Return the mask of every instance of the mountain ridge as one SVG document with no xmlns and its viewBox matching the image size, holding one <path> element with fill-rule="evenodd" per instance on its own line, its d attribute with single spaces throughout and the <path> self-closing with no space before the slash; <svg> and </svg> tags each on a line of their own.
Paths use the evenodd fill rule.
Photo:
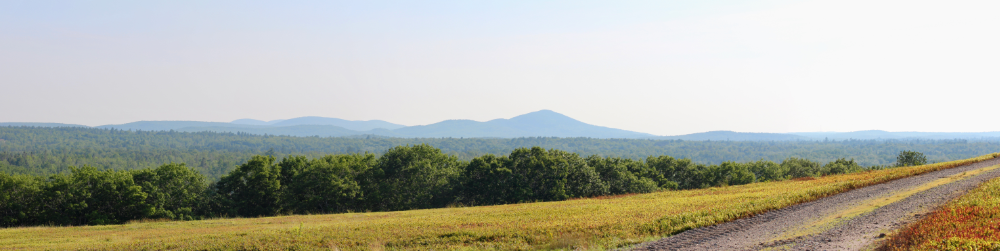
<svg viewBox="0 0 1000 251">
<path fill-rule="evenodd" d="M 347 120 L 336 118 L 330 118 L 314 116 L 309 116 L 305 117 L 301 117 L 278 121 L 272 124 L 274 126 L 285 126 L 308 125 L 331 125 L 345 128 L 350 130 L 365 131 L 381 128 L 391 130 L 405 127 L 407 126 L 392 123 L 380 120 L 369 120 L 365 121 L 357 120 Z"/>
<path fill-rule="evenodd" d="M 95 126 L 94 128 L 153 131 L 166 131 L 171 130 L 187 132 L 213 131 L 218 132 L 239 132 L 255 134 L 281 135 L 307 137 L 317 136 L 324 137 L 338 137 L 372 135 L 387 137 L 420 138 L 461 137 L 470 138 L 571 137 L 604 138 L 633 138 L 659 140 L 726 141 L 787 141 L 810 140 L 871 140 L 944 139 L 975 139 L 1000 140 L 1000 132 L 977 132 L 967 133 L 945 132 L 891 132 L 880 130 L 869 130 L 846 132 L 753 133 L 749 132 L 713 131 L 681 135 L 663 136 L 588 124 L 551 110 L 540 110 L 506 119 L 502 118 L 494 119 L 483 122 L 464 119 L 446 120 L 427 125 L 407 126 L 396 124 L 381 120 L 369 120 L 365 121 L 311 116 L 280 120 L 265 121 L 253 119 L 240 119 L 229 122 L 177 121 L 139 121 L 121 124 Z M 0 126 L 71 127 L 90 127 L 83 125 L 52 123 L 11 123 L 0 123 Z"/>
<path fill-rule="evenodd" d="M 179 121 L 140 121 L 122 124 L 97 126 L 97 128 L 112 128 L 128 130 L 171 130 L 188 132 L 207 131 L 298 136 L 311 136 L 334 137 L 358 135 L 374 135 L 390 137 L 422 138 L 435 137 L 502 138 L 527 137 L 579 137 L 602 138 L 653 138 L 657 135 L 588 124 L 556 112 L 549 110 L 540 110 L 506 119 L 501 118 L 482 122 L 470 120 L 447 120 L 427 125 L 405 126 L 380 120 L 357 121 L 311 116 L 280 120 L 265 121 L 252 119 L 239 119 L 229 123 L 221 122 Z"/>
<path fill-rule="evenodd" d="M 410 136 L 424 135 L 435 137 L 501 137 L 505 138 L 518 137 L 581 137 L 604 138 L 646 138 L 655 137 L 655 135 L 599 126 L 588 124 L 556 112 L 549 110 L 542 110 L 525 114 L 508 119 L 495 119 L 484 122 L 469 120 L 448 120 L 428 125 L 414 126 L 403 128 L 396 130 L 400 134 Z"/>
</svg>

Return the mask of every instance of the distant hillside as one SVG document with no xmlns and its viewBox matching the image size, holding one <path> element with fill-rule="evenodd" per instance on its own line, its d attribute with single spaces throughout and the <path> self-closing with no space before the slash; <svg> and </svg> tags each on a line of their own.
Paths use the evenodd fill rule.
<svg viewBox="0 0 1000 251">
<path fill-rule="evenodd" d="M 332 136 L 375 135 L 390 137 L 423 138 L 457 137 L 474 138 L 556 137 L 626 138 L 651 138 L 655 135 L 592 125 L 588 124 L 549 110 L 542 110 L 507 119 L 498 119 L 482 122 L 467 120 L 448 120 L 428 125 L 407 127 L 379 120 L 361 121 L 350 121 L 341 119 L 317 117 L 304 117 L 286 120 L 274 123 L 247 119 L 238 120 L 231 123 L 219 123 L 191 125 L 179 123 L 162 127 L 180 131 L 189 131 L 243 132 L 247 133 L 298 136 Z M 238 127 L 234 127 L 235 123 L 243 123 Z M 147 125 L 142 128 L 152 128 Z"/>
<path fill-rule="evenodd" d="M 781 141 L 804 140 L 811 140 L 810 138 L 797 135 L 777 133 L 751 133 L 727 131 L 712 131 L 708 132 L 698 133 L 684 135 L 672 136 L 657 137 L 654 139 L 674 139 L 698 141 L 712 140 L 713 141 Z"/>
<path fill-rule="evenodd" d="M 91 165 L 104 169 L 124 170 L 158 166 L 164 163 L 186 163 L 216 180 L 255 154 L 260 154 L 274 150 L 278 158 L 294 154 L 318 157 L 328 153 L 384 153 L 387 149 L 401 145 L 429 144 L 466 161 L 484 154 L 506 155 L 516 148 L 537 146 L 564 150 L 586 156 L 592 155 L 613 156 L 641 160 L 649 156 L 668 155 L 677 158 L 689 158 L 696 162 L 717 164 L 723 161 L 754 161 L 762 159 L 777 161 L 790 157 L 806 158 L 824 163 L 840 158 L 853 158 L 862 165 L 884 165 L 894 163 L 898 151 L 907 150 L 922 152 L 933 162 L 937 162 L 964 158 L 1000 151 L 1000 141 L 972 141 L 932 140 L 910 141 L 778 141 L 763 143 L 752 141 L 725 141 L 571 138 L 537 137 L 513 138 L 412 138 L 359 136 L 337 137 L 301 137 L 238 135 L 227 133 L 197 132 L 170 132 L 130 131 L 120 132 L 84 127 L 0 127 L 0 172 L 42 175 L 68 171 L 69 166 Z"/>
<path fill-rule="evenodd" d="M 233 124 L 250 125 L 272 125 L 285 120 L 280 120 L 264 121 L 252 119 L 240 119 L 229 122 Z"/>
<path fill-rule="evenodd" d="M 878 130 L 847 132 L 756 133 L 725 131 L 716 131 L 670 136 L 661 136 L 588 124 L 550 110 L 541 110 L 506 119 L 496 119 L 484 122 L 469 120 L 447 120 L 432 124 L 416 126 L 406 126 L 379 120 L 357 121 L 313 116 L 279 120 L 266 121 L 250 119 L 241 119 L 230 122 L 172 121 L 141 121 L 123 124 L 99 126 L 95 128 L 152 131 L 167 131 L 171 130 L 187 132 L 211 131 L 218 132 L 241 132 L 260 135 L 281 135 L 305 137 L 346 137 L 350 136 L 365 137 L 373 136 L 407 138 L 496 138 L 551 137 L 620 138 L 701 141 L 792 141 L 857 140 L 918 139 L 941 140 L 962 139 L 1000 141 L 1000 132 L 954 133 L 930 132 L 890 132 Z M 89 127 L 82 125 L 51 123 L 0 123 L 0 126 L 57 127 Z"/>
<path fill-rule="evenodd" d="M 0 127 L 6 127 L 10 126 L 17 127 L 89 127 L 89 126 L 73 124 L 53 123 L 44 123 L 24 122 L 11 122 L 7 123 L 0 123 Z"/>
<path fill-rule="evenodd" d="M 275 135 L 336 137 L 362 135 L 375 135 L 389 137 L 428 138 L 451 137 L 482 138 L 551 137 L 629 138 L 653 138 L 655 135 L 587 124 L 550 110 L 542 110 L 507 119 L 498 119 L 482 122 L 467 120 L 448 120 L 428 125 L 408 127 L 380 120 L 360 121 L 352 121 L 334 118 L 314 117 L 303 117 L 284 120 L 265 121 L 249 119 L 240 119 L 230 123 L 189 121 L 142 121 L 116 125 L 104 125 L 97 128 L 113 128 L 130 130 L 159 131 L 171 130 L 189 132 L 207 131 L 222 132 L 242 132 L 254 134 L 266 134 Z"/>
<path fill-rule="evenodd" d="M 603 138 L 646 138 L 655 137 L 655 135 L 592 125 L 587 124 L 550 110 L 542 110 L 507 119 L 497 119 L 484 122 L 480 122 L 469 120 L 449 120 L 429 125 L 405 127 L 392 131 L 398 134 L 409 137 L 470 137 L 481 138 L 494 137 L 503 138 L 526 137 L 580 137 Z"/>
<path fill-rule="evenodd" d="M 869 130 L 867 131 L 843 132 L 816 132 L 790 133 L 790 134 L 802 136 L 815 140 L 822 140 L 826 139 L 833 140 L 858 139 L 949 139 L 1000 139 L 1000 132 L 972 132 L 968 133 L 928 132 L 890 132 L 879 130 Z"/>
<path fill-rule="evenodd" d="M 230 123 L 218 122 L 183 121 L 182 121 L 141 121 L 137 122 L 133 122 L 124 124 L 98 126 L 95 128 L 109 129 L 111 128 L 127 130 L 159 131 L 179 130 L 183 128 L 194 127 L 226 127 L 249 128 L 261 127 L 259 126 L 234 124 Z"/>
<path fill-rule="evenodd" d="M 346 129 L 342 127 L 327 125 L 295 125 L 293 126 L 241 128 L 239 127 L 190 127 L 181 128 L 176 130 L 182 132 L 202 132 L 206 131 L 215 132 L 241 132 L 259 135 L 279 135 L 303 137 L 319 136 L 320 137 L 340 137 L 369 134 L 393 137 L 399 137 L 390 130 L 381 129 L 377 129 L 364 132 Z"/>
<path fill-rule="evenodd" d="M 406 137 L 476 137 L 491 137 L 508 138 L 523 133 L 515 129 L 504 127 L 492 124 L 470 120 L 448 120 L 428 125 L 406 127 L 392 131 Z"/>
<path fill-rule="evenodd" d="M 392 130 L 405 127 L 405 126 L 380 120 L 358 121 L 353 121 L 335 118 L 317 117 L 301 117 L 280 121 L 270 125 L 277 126 L 315 125 L 329 125 L 336 126 L 355 131 L 366 131 L 380 128 Z"/>
<path fill-rule="evenodd" d="M 708 140 L 717 141 L 721 140 L 740 141 L 790 141 L 803 140 L 812 141 L 835 140 L 876 140 L 899 139 L 921 139 L 936 140 L 969 139 L 1000 140 L 1000 132 L 960 133 L 913 132 L 891 132 L 876 130 L 869 131 L 843 132 L 816 132 L 794 133 L 753 133 L 726 131 L 714 131 L 673 136 L 654 137 L 653 139 L 674 139 L 700 141 Z"/>
</svg>

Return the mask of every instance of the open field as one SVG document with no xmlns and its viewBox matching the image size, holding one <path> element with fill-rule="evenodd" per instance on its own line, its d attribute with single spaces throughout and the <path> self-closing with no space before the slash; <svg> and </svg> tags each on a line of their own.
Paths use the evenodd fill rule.
<svg viewBox="0 0 1000 251">
<path fill-rule="evenodd" d="M 902 229 L 884 244 L 881 250 L 995 250 L 1000 249 L 1000 178 L 995 178 L 982 184 L 961 197 L 950 202 L 945 206 L 931 213 L 925 218 Z"/>
<path fill-rule="evenodd" d="M 901 178 L 995 158 L 1000 154 L 992 154 L 970 159 L 919 166 L 822 177 L 816 179 L 758 183 L 746 185 L 552 202 L 391 212 L 308 215 L 243 219 L 222 219 L 195 221 L 153 222 L 103 226 L 63 227 L 27 227 L 0 230 L 0 246 L 16 249 L 272 249 L 280 248 L 360 250 L 399 249 L 491 249 L 514 250 L 560 248 L 606 249 L 635 244 L 674 234 L 688 229 L 725 222 L 824 197 L 857 188 Z"/>
</svg>

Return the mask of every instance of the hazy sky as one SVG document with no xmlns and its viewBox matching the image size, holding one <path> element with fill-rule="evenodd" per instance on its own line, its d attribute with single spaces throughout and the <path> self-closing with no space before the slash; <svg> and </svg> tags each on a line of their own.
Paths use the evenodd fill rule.
<svg viewBox="0 0 1000 251">
<path fill-rule="evenodd" d="M 672 135 L 717 130 L 756 132 L 847 131 L 863 130 L 972 132 L 1000 130 L 1000 14 L 999 1 L 850 1 L 361 1 L 28 1 L 0 1 L 0 122 L 54 122 L 98 125 L 147 120 L 229 121 L 242 118 L 268 120 L 317 115 L 355 120 L 379 119 L 406 125 L 423 125 L 447 119 L 491 120 L 548 108 L 591 124 L 663 135 Z"/>
</svg>

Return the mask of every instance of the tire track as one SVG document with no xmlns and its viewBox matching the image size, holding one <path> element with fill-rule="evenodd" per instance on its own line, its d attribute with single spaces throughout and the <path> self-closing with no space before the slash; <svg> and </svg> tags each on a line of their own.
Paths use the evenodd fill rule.
<svg viewBox="0 0 1000 251">
<path fill-rule="evenodd" d="M 1000 176 L 1000 169 L 984 169 L 1000 164 L 1000 158 L 971 164 L 856 189 L 811 202 L 804 203 L 726 223 L 689 230 L 676 235 L 636 246 L 636 250 L 847 250 L 859 250 L 876 244 L 884 234 L 919 218 L 924 214 L 971 189 L 983 181 Z"/>
</svg>

